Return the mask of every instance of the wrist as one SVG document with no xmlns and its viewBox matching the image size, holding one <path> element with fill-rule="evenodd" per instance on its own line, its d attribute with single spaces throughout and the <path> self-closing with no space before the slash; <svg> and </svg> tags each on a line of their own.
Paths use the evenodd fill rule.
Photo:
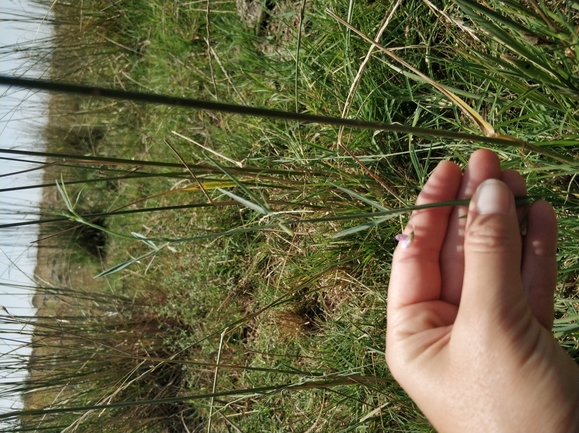
<svg viewBox="0 0 579 433">
<path fill-rule="evenodd" d="M 579 433 L 579 365 L 575 364 L 576 375 L 575 380 L 575 393 L 574 398 L 572 398 L 573 403 L 571 409 L 569 427 L 566 431 Z"/>
<path fill-rule="evenodd" d="M 564 399 L 561 403 L 561 407 L 566 407 L 567 412 L 562 424 L 560 425 L 560 429 L 553 431 L 570 432 L 579 433 L 579 365 L 565 352 L 565 363 L 560 370 L 565 372 L 564 376 L 568 379 L 566 388 L 566 392 L 561 395 Z M 559 346 L 562 352 L 564 350 Z"/>
</svg>

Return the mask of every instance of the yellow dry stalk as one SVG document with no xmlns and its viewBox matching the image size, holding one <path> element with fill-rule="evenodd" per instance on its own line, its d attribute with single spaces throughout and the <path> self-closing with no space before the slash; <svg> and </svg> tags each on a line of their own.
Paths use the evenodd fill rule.
<svg viewBox="0 0 579 433">
<path fill-rule="evenodd" d="M 438 90 L 450 99 L 467 115 L 475 122 L 483 134 L 488 137 L 495 137 L 497 135 L 492 125 L 482 118 L 483 117 L 463 100 L 452 92 L 411 65 L 397 55 L 391 50 L 379 44 L 328 9 L 326 12 L 341 24 L 343 25 L 383 52 L 391 58 L 411 71 Z M 501 136 L 501 138 L 511 138 Z"/>
</svg>

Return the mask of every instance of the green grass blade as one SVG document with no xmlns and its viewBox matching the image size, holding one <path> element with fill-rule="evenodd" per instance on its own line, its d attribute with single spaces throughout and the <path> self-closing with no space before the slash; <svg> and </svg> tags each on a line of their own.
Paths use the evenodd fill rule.
<svg viewBox="0 0 579 433">
<path fill-rule="evenodd" d="M 248 208 L 264 215 L 268 215 L 269 211 L 261 206 L 243 198 L 235 194 L 220 188 L 216 189 L 223 194 L 224 194 L 238 202 Z"/>
<path fill-rule="evenodd" d="M 376 202 L 358 194 L 355 192 L 348 189 L 335 184 L 331 184 L 335 187 L 355 198 L 379 210 L 380 211 L 386 211 L 390 210 L 390 209 Z"/>
<path fill-rule="evenodd" d="M 343 237 L 366 230 L 373 228 L 386 221 L 396 216 L 396 214 L 391 215 L 380 218 L 374 220 L 342 231 L 332 236 L 334 239 Z"/>
</svg>

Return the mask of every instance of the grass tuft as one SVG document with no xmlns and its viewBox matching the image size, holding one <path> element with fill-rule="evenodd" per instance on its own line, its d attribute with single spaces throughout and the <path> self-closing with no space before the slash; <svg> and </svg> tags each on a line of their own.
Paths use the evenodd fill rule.
<svg viewBox="0 0 579 433">
<path fill-rule="evenodd" d="M 384 360 L 387 288 L 392 250 L 420 189 L 439 160 L 452 160 L 464 166 L 473 151 L 483 146 L 497 151 L 503 167 L 520 171 L 527 180 L 530 199 L 543 197 L 555 205 L 560 231 L 555 336 L 575 360 L 579 360 L 579 283 L 577 150 L 579 145 L 577 11 L 567 2 L 457 1 L 337 2 L 332 0 L 171 2 L 158 0 L 70 2 L 38 0 L 52 14 L 32 18 L 54 30 L 52 36 L 22 47 L 2 47 L 0 54 L 22 49 L 36 67 L 43 66 L 51 83 L 170 96 L 233 106 L 239 111 L 197 110 L 127 98 L 124 92 L 111 99 L 75 94 L 51 93 L 48 128 L 41 134 L 49 146 L 45 153 L 0 148 L 1 158 L 27 160 L 32 170 L 45 169 L 43 184 L 25 187 L 45 191 L 39 217 L 37 284 L 31 287 L 39 313 L 33 318 L 1 315 L 2 326 L 32 322 L 27 381 L 2 385 L 0 396 L 24 394 L 24 410 L 0 414 L 0 421 L 13 421 L 12 431 L 187 432 L 218 431 L 325 432 L 432 431 L 430 425 L 389 374 Z M 246 106 L 287 113 L 278 118 L 249 116 Z M 480 127 L 488 124 L 497 135 L 481 136 Z M 338 23 L 325 10 L 329 9 L 348 25 Z M 390 128 L 353 128 L 388 123 Z M 5 224 L 0 229 L 10 234 L 15 225 Z"/>
</svg>

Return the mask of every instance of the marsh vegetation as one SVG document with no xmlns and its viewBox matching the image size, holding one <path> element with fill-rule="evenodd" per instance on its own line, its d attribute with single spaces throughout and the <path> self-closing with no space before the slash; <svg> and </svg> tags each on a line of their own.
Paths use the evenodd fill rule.
<svg viewBox="0 0 579 433">
<path fill-rule="evenodd" d="M 269 119 L 120 100 L 52 93 L 48 126 L 41 134 L 48 144 L 41 211 L 35 318 L 2 316 L 3 323 L 34 320 L 28 381 L 1 388 L 3 394 L 23 393 L 24 410 L 0 415 L 0 419 L 15 421 L 13 431 L 154 432 L 342 432 L 431 431 L 431 427 L 390 375 L 384 361 L 387 289 L 391 255 L 408 214 L 400 213 L 382 219 L 355 216 L 411 206 L 431 170 L 444 158 L 465 165 L 473 150 L 485 146 L 498 152 L 504 167 L 519 170 L 527 180 L 530 195 L 550 200 L 558 213 L 560 234 L 555 336 L 573 357 L 579 360 L 579 183 L 579 12 L 575 2 L 465 1 L 430 1 L 240 0 L 198 1 L 128 0 L 76 2 L 37 0 L 52 12 L 35 20 L 54 29 L 53 36 L 24 48 L 30 63 L 46 66 L 49 80 L 299 112 L 480 135 L 478 141 Z M 471 117 L 443 92 L 335 19 L 328 9 L 462 99 L 501 134 L 534 144 L 534 148 L 488 140 Z M 2 157 L 31 158 L 32 154 L 2 148 Z"/>
</svg>

